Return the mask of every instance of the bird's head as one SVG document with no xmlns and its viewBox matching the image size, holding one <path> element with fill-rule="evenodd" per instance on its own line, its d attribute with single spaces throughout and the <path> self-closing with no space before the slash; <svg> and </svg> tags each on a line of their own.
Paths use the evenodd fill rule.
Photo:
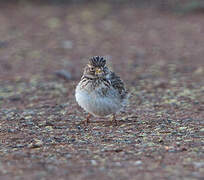
<svg viewBox="0 0 204 180">
<path fill-rule="evenodd" d="M 84 71 L 84 75 L 90 78 L 96 79 L 97 78 L 105 78 L 105 77 L 108 72 L 108 68 L 106 66 L 106 61 L 103 57 L 99 56 L 96 56 L 92 57 L 89 61 L 89 62 L 85 67 Z"/>
</svg>

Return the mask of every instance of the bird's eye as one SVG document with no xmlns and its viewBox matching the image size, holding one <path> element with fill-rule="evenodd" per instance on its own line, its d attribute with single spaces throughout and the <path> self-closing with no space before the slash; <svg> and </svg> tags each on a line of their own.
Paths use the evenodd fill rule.
<svg viewBox="0 0 204 180">
<path fill-rule="evenodd" d="M 94 68 L 92 67 L 88 68 L 91 70 L 89 71 L 94 71 Z"/>
</svg>

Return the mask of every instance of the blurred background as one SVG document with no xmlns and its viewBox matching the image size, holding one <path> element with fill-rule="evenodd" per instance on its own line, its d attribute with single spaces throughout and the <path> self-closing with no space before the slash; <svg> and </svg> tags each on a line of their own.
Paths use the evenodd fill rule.
<svg viewBox="0 0 204 180">
<path fill-rule="evenodd" d="M 0 2 L 0 79 L 25 78 L 41 76 L 48 76 L 54 72 L 63 69 L 68 70 L 74 79 L 78 79 L 82 72 L 82 68 L 90 56 L 101 55 L 106 56 L 115 69 L 127 79 L 134 81 L 136 75 L 138 77 L 152 65 L 157 65 L 165 68 L 167 63 L 174 63 L 181 64 L 185 71 L 203 71 L 195 68 L 195 64 L 203 62 L 204 52 L 204 23 L 203 18 L 204 8 L 204 4 L 202 0 L 120 0 L 101 1 L 81 0 L 55 0 L 35 1 L 23 0 L 5 1 Z"/>
<path fill-rule="evenodd" d="M 204 81 L 204 0 L 42 0 L 0 0 L 0 176 L 1 180 L 26 179 L 41 180 L 45 179 L 104 180 L 110 179 L 125 180 L 129 179 L 158 180 L 188 180 L 203 180 L 204 174 L 203 151 Z M 74 95 L 75 88 L 82 74 L 83 68 L 89 58 L 96 55 L 105 56 L 109 65 L 124 81 L 131 95 L 125 111 L 117 116 L 118 126 L 113 126 L 108 122 L 92 123 L 87 127 L 82 123 L 85 118 L 85 113 L 76 103 Z M 92 121 L 98 121 L 94 117 Z"/>
</svg>

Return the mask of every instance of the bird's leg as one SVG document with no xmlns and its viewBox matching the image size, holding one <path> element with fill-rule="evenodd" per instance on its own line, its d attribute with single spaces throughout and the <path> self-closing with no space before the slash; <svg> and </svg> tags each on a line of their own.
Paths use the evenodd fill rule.
<svg viewBox="0 0 204 180">
<path fill-rule="evenodd" d="M 111 120 L 112 118 L 112 124 L 117 125 L 117 121 L 115 115 L 116 114 L 113 114 Z"/>
<path fill-rule="evenodd" d="M 89 112 L 86 118 L 85 123 L 87 126 L 90 122 L 90 119 L 91 115 Z"/>
</svg>

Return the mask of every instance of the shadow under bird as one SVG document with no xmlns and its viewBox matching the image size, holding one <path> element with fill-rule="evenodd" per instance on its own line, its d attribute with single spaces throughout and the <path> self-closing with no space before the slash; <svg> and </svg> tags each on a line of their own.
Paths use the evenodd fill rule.
<svg viewBox="0 0 204 180">
<path fill-rule="evenodd" d="M 112 115 L 112 122 L 117 124 L 116 117 L 115 119 L 115 114 L 126 104 L 127 100 L 127 92 L 124 85 L 123 81 L 114 72 L 110 71 L 106 65 L 106 61 L 104 57 L 94 56 L 89 61 L 87 65 L 85 66 L 83 74 L 80 81 L 77 86 L 75 92 L 75 97 L 77 102 L 88 114 L 85 122 L 89 124 L 91 115 L 98 117 L 104 117 Z"/>
</svg>

